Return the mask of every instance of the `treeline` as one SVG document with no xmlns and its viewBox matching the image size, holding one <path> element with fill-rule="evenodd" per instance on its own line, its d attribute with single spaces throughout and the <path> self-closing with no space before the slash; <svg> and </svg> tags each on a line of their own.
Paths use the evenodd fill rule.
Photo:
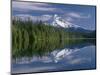
<svg viewBox="0 0 100 75">
<path fill-rule="evenodd" d="M 82 38 L 83 36 L 77 33 L 71 32 L 66 32 L 65 29 L 58 28 L 50 25 L 45 24 L 42 22 L 41 21 L 33 23 L 33 22 L 29 20 L 29 21 L 13 20 L 12 23 L 12 51 L 14 55 L 16 52 L 20 52 L 20 50 L 32 49 L 35 43 L 36 43 L 40 44 L 39 43 L 47 45 L 52 45 L 50 44 L 54 45 L 55 43 L 57 48 L 57 46 L 60 46 L 56 44 L 70 43 L 69 42 L 69 39 L 72 38 Z"/>
</svg>

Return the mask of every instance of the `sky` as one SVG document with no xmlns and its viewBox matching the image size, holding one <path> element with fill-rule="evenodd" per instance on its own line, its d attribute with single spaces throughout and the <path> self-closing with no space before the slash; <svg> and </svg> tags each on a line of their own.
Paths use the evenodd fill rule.
<svg viewBox="0 0 100 75">
<path fill-rule="evenodd" d="M 16 1 L 12 1 L 12 16 L 18 16 L 24 18 L 24 19 L 28 17 L 31 17 L 33 21 L 41 20 L 42 21 L 48 21 L 56 14 L 63 18 L 66 22 L 74 24 L 86 29 L 91 30 L 95 30 L 96 26 L 96 7 L 94 6 L 85 5 L 81 5 L 65 4 L 61 4 L 47 3 L 31 2 L 26 2 Z"/>
</svg>

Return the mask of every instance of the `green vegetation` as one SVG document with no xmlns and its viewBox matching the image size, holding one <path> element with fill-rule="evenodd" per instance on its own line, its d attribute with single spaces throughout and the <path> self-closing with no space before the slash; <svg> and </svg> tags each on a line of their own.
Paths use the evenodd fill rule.
<svg viewBox="0 0 100 75">
<path fill-rule="evenodd" d="M 30 57 L 34 55 L 38 55 L 40 56 L 44 55 L 53 50 L 56 49 L 64 48 L 64 47 L 69 45 L 72 44 L 76 44 L 76 42 L 77 40 L 77 43 L 84 42 L 84 37 L 82 34 L 73 32 L 68 32 L 67 30 L 67 32 L 63 29 L 55 27 L 54 27 L 50 25 L 45 24 L 40 21 L 40 22 L 33 23 L 32 21 L 27 21 L 13 20 L 12 23 L 13 21 L 12 26 L 12 56 L 13 58 L 25 56 L 30 56 Z M 83 39 L 79 39 L 79 38 L 83 38 Z"/>
</svg>

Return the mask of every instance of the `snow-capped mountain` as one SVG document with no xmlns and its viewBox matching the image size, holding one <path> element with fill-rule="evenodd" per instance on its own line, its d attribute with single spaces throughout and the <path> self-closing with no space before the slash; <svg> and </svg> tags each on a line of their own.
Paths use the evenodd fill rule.
<svg viewBox="0 0 100 75">
<path fill-rule="evenodd" d="M 65 20 L 61 17 L 59 17 L 56 13 L 53 17 L 53 20 L 51 24 L 52 26 L 64 28 L 66 31 L 76 32 L 89 33 L 93 30 L 89 30 L 85 29 L 78 25 L 72 23 Z"/>
<path fill-rule="evenodd" d="M 53 23 L 52 21 L 51 25 L 59 27 L 68 28 L 73 28 L 71 27 L 77 28 L 81 26 L 76 25 L 64 20 L 61 16 L 60 18 L 56 13 L 53 18 Z"/>
</svg>

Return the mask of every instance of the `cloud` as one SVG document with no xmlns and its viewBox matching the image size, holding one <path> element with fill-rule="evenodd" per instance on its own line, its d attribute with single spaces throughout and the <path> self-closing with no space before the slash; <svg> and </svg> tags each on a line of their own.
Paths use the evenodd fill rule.
<svg viewBox="0 0 100 75">
<path fill-rule="evenodd" d="M 73 20 L 73 18 L 71 17 L 65 17 L 64 19 L 69 22 L 72 22 Z"/>
<path fill-rule="evenodd" d="M 18 11 L 27 12 L 36 10 L 34 11 L 53 11 L 53 12 L 57 10 L 57 8 L 54 8 L 50 7 L 50 4 L 44 3 L 37 3 L 23 2 L 17 2 L 13 1 L 12 4 L 13 10 Z"/>
<path fill-rule="evenodd" d="M 75 18 L 90 18 L 90 15 L 89 14 L 87 15 L 82 14 L 82 13 L 71 12 L 67 14 L 69 16 Z"/>
<path fill-rule="evenodd" d="M 28 65 L 29 66 L 25 65 L 23 66 L 25 67 L 17 67 L 14 69 L 12 69 L 12 73 L 23 73 L 36 72 L 42 72 L 46 71 L 53 70 L 57 69 L 58 67 L 54 65 L 47 65 L 47 66 L 43 64 L 43 65 L 40 66 L 40 65 L 36 67 L 34 66 L 37 66 L 33 64 L 33 66 L 31 65 L 32 66 Z"/>
<path fill-rule="evenodd" d="M 52 15 L 42 15 L 41 18 L 42 20 L 47 21 L 51 19 L 52 17 Z"/>
<path fill-rule="evenodd" d="M 82 63 L 82 59 L 75 59 L 71 61 L 70 60 L 70 64 L 77 64 Z"/>
<path fill-rule="evenodd" d="M 52 15 L 45 14 L 45 15 L 38 16 L 34 16 L 27 14 L 19 14 L 12 17 L 17 17 L 22 20 L 25 21 L 26 19 L 26 21 L 30 19 L 34 22 L 39 21 L 47 21 L 51 19 L 52 17 Z"/>
<path fill-rule="evenodd" d="M 74 59 L 70 59 L 69 62 L 71 64 L 80 64 L 88 62 L 92 61 L 91 60 L 91 58 L 76 58 Z"/>
</svg>

